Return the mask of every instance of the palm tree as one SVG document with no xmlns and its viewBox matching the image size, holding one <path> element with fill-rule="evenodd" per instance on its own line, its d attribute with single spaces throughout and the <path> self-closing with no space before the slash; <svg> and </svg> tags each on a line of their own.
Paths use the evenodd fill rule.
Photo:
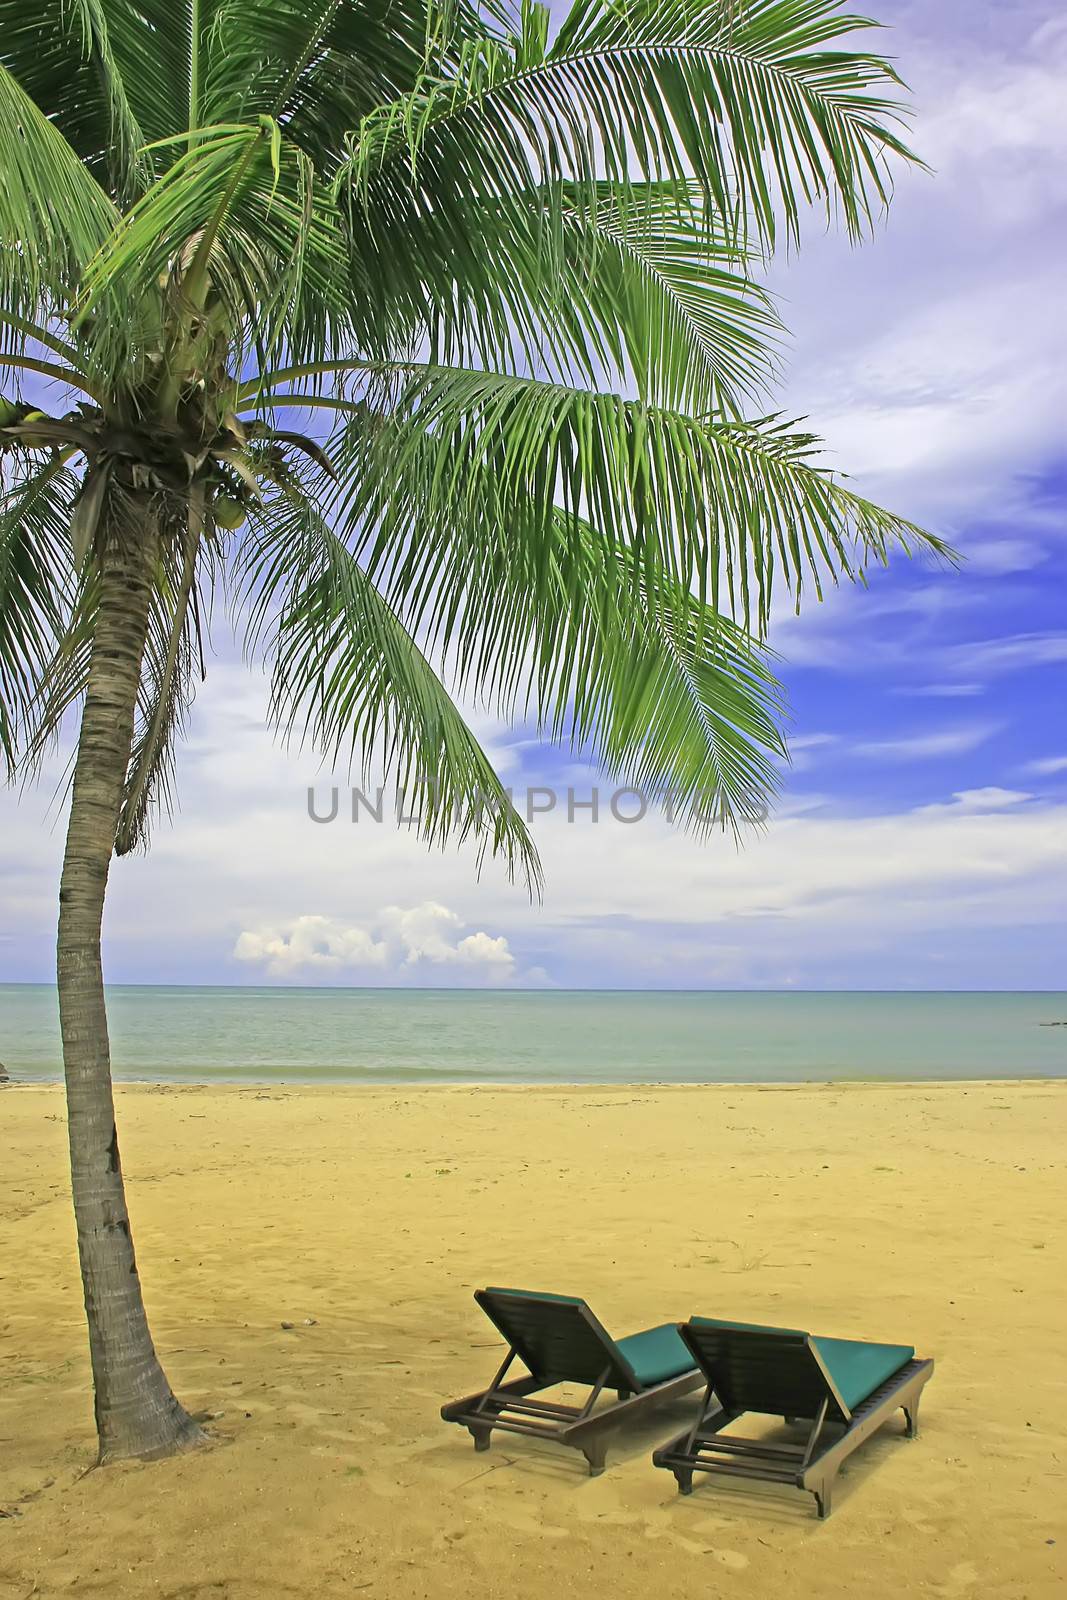
<svg viewBox="0 0 1067 1600">
<path fill-rule="evenodd" d="M 760 259 L 818 204 L 858 238 L 888 201 L 892 163 L 906 162 L 894 71 L 855 42 L 869 23 L 842 15 L 832 0 L 577 0 L 553 36 L 544 5 L 439 0 L 0 0 L 0 360 L 16 387 L 0 410 L 4 500 L 0 528 L 0 740 L 9 770 L 31 765 L 80 706 L 60 900 L 58 978 L 75 1206 L 102 1459 L 168 1453 L 199 1441 L 153 1350 L 136 1270 L 115 1127 L 99 936 L 110 860 L 145 843 L 153 814 L 166 804 L 213 595 L 224 590 L 253 650 L 273 662 L 272 720 L 330 753 L 386 760 L 416 802 L 428 841 L 468 835 L 536 885 L 535 849 L 445 684 L 584 747 L 628 781 L 671 792 L 674 810 L 699 830 L 757 815 L 783 753 L 780 694 L 763 645 L 774 581 L 792 598 L 932 539 L 852 493 L 813 459 L 814 440 L 765 415 L 780 326 L 757 277 Z"/>
</svg>

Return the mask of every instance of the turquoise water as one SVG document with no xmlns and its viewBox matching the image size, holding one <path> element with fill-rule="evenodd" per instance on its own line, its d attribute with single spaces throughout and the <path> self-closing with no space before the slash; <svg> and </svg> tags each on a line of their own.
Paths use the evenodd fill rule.
<svg viewBox="0 0 1067 1600">
<path fill-rule="evenodd" d="M 172 1081 L 652 1082 L 784 1082 L 862 1078 L 899 1079 L 1057 1077 L 1067 1076 L 1067 1028 L 1040 1025 L 1067 1020 L 1067 995 L 1034 993 L 548 992 L 117 986 L 109 990 L 113 1060 L 118 1078 Z M 18 1080 L 49 1080 L 60 1075 L 59 1033 L 54 991 L 46 986 L 0 985 L 0 1060 Z"/>
</svg>

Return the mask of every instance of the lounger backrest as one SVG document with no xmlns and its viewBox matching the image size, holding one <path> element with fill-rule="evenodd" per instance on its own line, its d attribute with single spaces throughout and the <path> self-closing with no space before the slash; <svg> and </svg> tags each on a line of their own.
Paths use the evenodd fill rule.
<svg viewBox="0 0 1067 1600">
<path fill-rule="evenodd" d="M 724 1408 L 729 1411 L 753 1411 L 808 1419 L 814 1418 L 825 1399 L 829 1401 L 829 1414 L 847 1421 L 850 1415 L 806 1331 L 694 1318 L 678 1329 Z"/>
<path fill-rule="evenodd" d="M 571 1297 L 502 1288 L 489 1288 L 475 1292 L 476 1301 L 530 1370 L 547 1385 L 566 1381 L 595 1385 L 607 1370 L 609 1387 L 625 1387 L 636 1391 L 640 1386 L 630 1366 L 584 1301 Z"/>
</svg>

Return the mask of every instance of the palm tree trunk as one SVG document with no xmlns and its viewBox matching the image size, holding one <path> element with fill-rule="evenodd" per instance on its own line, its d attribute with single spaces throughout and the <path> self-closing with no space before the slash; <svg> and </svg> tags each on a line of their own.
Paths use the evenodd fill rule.
<svg viewBox="0 0 1067 1600">
<path fill-rule="evenodd" d="M 57 959 L 74 1208 L 89 1335 L 101 1462 L 124 1457 L 168 1454 L 201 1441 L 201 1432 L 174 1396 L 154 1350 L 142 1298 L 126 1204 L 115 1123 L 101 956 L 101 926 L 107 879 L 132 740 L 137 692 L 148 623 L 156 516 L 148 499 L 133 501 L 138 516 L 110 527 L 102 560 L 100 600 L 77 753 L 61 883 Z"/>
</svg>

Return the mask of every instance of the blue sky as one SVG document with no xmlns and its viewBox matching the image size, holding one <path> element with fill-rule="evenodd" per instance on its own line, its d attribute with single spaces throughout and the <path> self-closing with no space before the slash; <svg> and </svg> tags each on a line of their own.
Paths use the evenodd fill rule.
<svg viewBox="0 0 1067 1600">
<path fill-rule="evenodd" d="M 1067 891 L 1067 326 L 1061 296 L 1067 221 L 1067 30 L 1053 4 L 882 0 L 888 48 L 915 91 L 915 144 L 937 173 L 904 175 L 888 225 L 860 251 L 813 225 L 800 257 L 776 263 L 772 277 L 792 333 L 781 405 L 809 418 L 859 488 L 948 537 L 968 559 L 960 573 L 898 560 L 865 590 L 844 589 L 773 626 L 791 702 L 794 761 L 770 825 L 738 851 L 727 839 L 700 845 L 656 820 L 567 824 L 559 810 L 535 824 L 548 879 L 544 905 L 534 906 L 490 864 L 478 882 L 472 853 L 427 854 L 408 834 L 366 823 L 317 826 L 306 817 L 308 784 L 325 799 L 331 781 L 311 756 L 279 752 L 264 729 L 265 686 L 237 663 L 221 625 L 180 772 L 181 813 L 161 828 L 150 856 L 116 864 L 107 925 L 108 974 L 114 981 L 494 984 L 643 987 L 1063 988 Z M 49 980 L 62 824 L 47 784 L 33 793 L 0 792 L 0 979 Z M 595 773 L 480 714 L 474 722 L 515 790 L 541 783 L 587 795 Z"/>
</svg>

